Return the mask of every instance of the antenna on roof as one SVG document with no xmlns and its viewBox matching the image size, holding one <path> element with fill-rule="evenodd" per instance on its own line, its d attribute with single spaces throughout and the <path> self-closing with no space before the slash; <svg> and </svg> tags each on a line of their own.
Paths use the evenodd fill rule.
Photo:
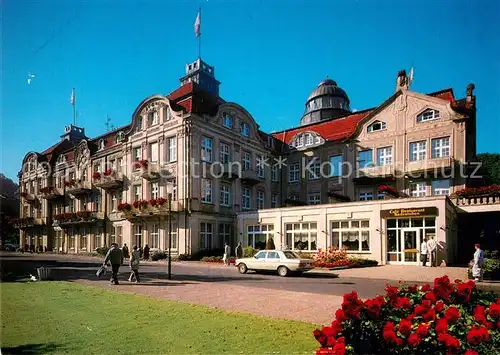
<svg viewBox="0 0 500 355">
<path fill-rule="evenodd" d="M 109 115 L 107 113 L 106 118 L 105 125 L 106 131 L 110 131 L 115 129 L 115 126 L 111 124 L 111 119 Z"/>
</svg>

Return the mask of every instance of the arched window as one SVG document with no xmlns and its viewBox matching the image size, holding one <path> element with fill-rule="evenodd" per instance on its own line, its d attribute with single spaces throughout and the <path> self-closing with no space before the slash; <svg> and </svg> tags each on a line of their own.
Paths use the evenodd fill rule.
<svg viewBox="0 0 500 355">
<path fill-rule="evenodd" d="M 118 132 L 115 138 L 115 143 L 121 143 L 124 139 L 124 133 L 120 131 L 121 132 Z"/>
<path fill-rule="evenodd" d="M 241 134 L 244 136 L 249 137 L 250 133 L 250 127 L 248 123 L 245 122 L 241 124 Z"/>
<path fill-rule="evenodd" d="M 368 126 L 367 131 L 370 133 L 378 131 L 385 130 L 386 128 L 386 123 L 381 121 L 376 121 L 374 122 Z"/>
<path fill-rule="evenodd" d="M 105 148 L 105 144 L 104 139 L 100 139 L 102 140 L 99 140 L 98 147 L 99 150 L 103 150 Z"/>
<path fill-rule="evenodd" d="M 427 109 L 421 113 L 417 116 L 417 122 L 419 123 L 423 122 L 440 118 L 440 112 L 436 110 L 432 109 Z"/>
</svg>

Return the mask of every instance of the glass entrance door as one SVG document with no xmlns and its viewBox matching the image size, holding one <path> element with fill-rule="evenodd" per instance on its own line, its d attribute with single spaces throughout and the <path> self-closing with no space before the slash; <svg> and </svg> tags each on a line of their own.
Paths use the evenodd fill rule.
<svg viewBox="0 0 500 355">
<path fill-rule="evenodd" d="M 419 249 L 420 243 L 420 229 L 403 229 L 401 235 L 401 242 L 402 262 L 408 264 L 420 264 L 420 253 Z"/>
</svg>

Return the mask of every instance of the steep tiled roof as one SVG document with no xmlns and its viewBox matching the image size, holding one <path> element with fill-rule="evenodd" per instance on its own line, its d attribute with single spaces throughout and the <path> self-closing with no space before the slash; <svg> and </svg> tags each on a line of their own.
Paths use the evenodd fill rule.
<svg viewBox="0 0 500 355">
<path fill-rule="evenodd" d="M 454 94 L 452 88 L 448 88 L 439 91 L 427 94 L 429 96 L 437 97 L 438 98 L 449 101 L 450 102 L 454 102 L 455 100 Z"/>
<path fill-rule="evenodd" d="M 219 105 L 225 101 L 221 98 L 214 95 L 204 90 L 199 88 L 198 84 L 191 82 L 185 84 L 168 95 L 166 97 L 184 109 L 187 113 L 208 114 L 212 115 L 216 113 Z"/>
</svg>

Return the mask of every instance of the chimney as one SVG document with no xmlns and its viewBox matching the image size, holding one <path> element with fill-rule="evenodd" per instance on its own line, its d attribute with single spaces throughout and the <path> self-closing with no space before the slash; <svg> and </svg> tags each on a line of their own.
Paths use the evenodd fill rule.
<svg viewBox="0 0 500 355">
<path fill-rule="evenodd" d="M 399 90 L 408 90 L 409 82 L 406 72 L 406 70 L 401 70 L 398 72 L 397 79 L 396 92 Z"/>
<path fill-rule="evenodd" d="M 469 108 L 474 107 L 475 105 L 475 96 L 473 92 L 475 88 L 475 84 L 471 83 L 467 86 L 466 93 L 466 107 Z"/>
</svg>

